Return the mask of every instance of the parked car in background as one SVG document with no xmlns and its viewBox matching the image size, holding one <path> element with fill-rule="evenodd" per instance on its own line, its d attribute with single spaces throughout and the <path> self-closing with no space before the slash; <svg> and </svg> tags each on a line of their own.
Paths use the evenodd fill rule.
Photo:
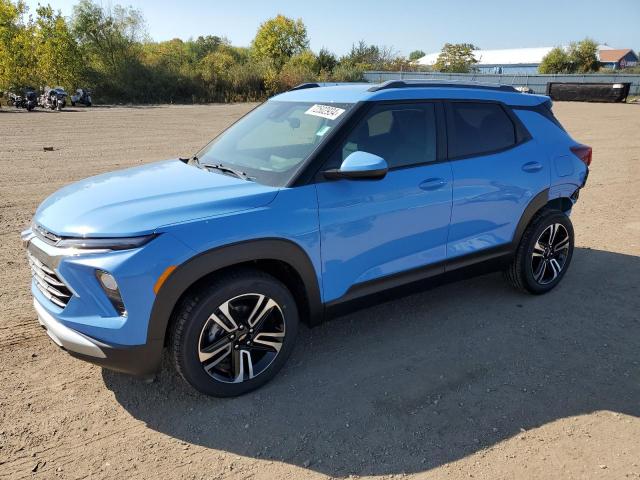
<svg viewBox="0 0 640 480">
<path fill-rule="evenodd" d="M 147 377 L 156 374 L 165 346 L 178 373 L 197 390 L 213 396 L 235 396 L 255 389 L 274 377 L 292 351 L 300 321 L 313 326 L 342 309 L 426 279 L 444 279 L 455 273 L 502 270 L 510 284 L 525 292 L 542 295 L 557 286 L 569 268 L 574 248 L 574 232 L 569 215 L 587 179 L 592 150 L 572 139 L 552 113 L 549 97 L 520 93 L 511 87 L 471 84 L 390 81 L 380 85 L 303 85 L 273 98 L 238 121 L 191 158 L 159 162 L 89 178 L 54 193 L 38 207 L 31 228 L 22 233 L 34 279 L 31 289 L 38 318 L 53 341 L 72 355 L 112 369 Z"/>
<path fill-rule="evenodd" d="M 85 89 L 79 88 L 71 97 L 71 105 L 74 106 L 77 104 L 82 104 L 90 108 L 92 104 L 91 93 L 90 91 Z"/>
</svg>

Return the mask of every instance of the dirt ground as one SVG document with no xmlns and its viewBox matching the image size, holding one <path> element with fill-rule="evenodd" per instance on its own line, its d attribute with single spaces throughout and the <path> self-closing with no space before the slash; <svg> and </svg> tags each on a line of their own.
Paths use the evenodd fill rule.
<svg viewBox="0 0 640 480">
<path fill-rule="evenodd" d="M 554 111 L 573 136 L 595 148 L 591 175 L 573 215 L 578 244 L 570 270 L 560 286 L 547 296 L 527 296 L 510 289 L 497 274 L 451 284 L 352 314 L 301 332 L 296 350 L 280 375 L 263 389 L 236 399 L 210 399 L 193 392 L 167 365 L 155 383 L 148 384 L 77 361 L 55 347 L 37 324 L 29 291 L 29 273 L 19 237 L 38 204 L 52 192 L 71 181 L 110 170 L 191 153 L 252 106 L 248 105 L 70 109 L 58 113 L 0 110 L 0 402 L 0 478 L 142 478 L 235 479 L 361 477 L 440 479 L 639 479 L 640 470 L 640 105 L 557 104 Z"/>
</svg>

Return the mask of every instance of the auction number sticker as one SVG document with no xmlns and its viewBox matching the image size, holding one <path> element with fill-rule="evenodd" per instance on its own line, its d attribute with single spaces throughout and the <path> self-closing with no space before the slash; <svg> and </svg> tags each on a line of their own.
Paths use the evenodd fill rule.
<svg viewBox="0 0 640 480">
<path fill-rule="evenodd" d="M 337 107 L 329 106 L 325 105 L 315 104 L 306 111 L 305 114 L 325 118 L 331 120 L 335 120 L 342 114 L 346 111 L 345 110 Z"/>
</svg>

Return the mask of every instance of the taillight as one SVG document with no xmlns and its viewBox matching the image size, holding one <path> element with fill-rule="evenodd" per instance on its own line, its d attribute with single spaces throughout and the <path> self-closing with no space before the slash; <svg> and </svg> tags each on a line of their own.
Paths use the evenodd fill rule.
<svg viewBox="0 0 640 480">
<path fill-rule="evenodd" d="M 592 149 L 590 146 L 582 145 L 577 145 L 569 149 L 583 162 L 588 166 L 590 166 L 592 159 Z"/>
</svg>

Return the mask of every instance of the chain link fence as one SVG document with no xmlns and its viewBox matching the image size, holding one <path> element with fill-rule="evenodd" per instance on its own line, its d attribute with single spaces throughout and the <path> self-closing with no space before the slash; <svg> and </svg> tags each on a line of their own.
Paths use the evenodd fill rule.
<svg viewBox="0 0 640 480">
<path fill-rule="evenodd" d="M 640 95 L 640 75 L 616 74 L 554 74 L 550 75 L 544 74 L 484 74 L 480 73 L 460 74 L 454 74 L 434 72 L 400 72 L 378 71 L 367 71 L 364 75 L 366 81 L 373 83 L 379 83 L 390 80 L 433 80 L 448 81 L 452 80 L 463 81 L 477 81 L 530 88 L 535 94 L 545 94 L 548 82 L 585 83 L 631 83 L 630 94 L 635 96 Z"/>
</svg>

